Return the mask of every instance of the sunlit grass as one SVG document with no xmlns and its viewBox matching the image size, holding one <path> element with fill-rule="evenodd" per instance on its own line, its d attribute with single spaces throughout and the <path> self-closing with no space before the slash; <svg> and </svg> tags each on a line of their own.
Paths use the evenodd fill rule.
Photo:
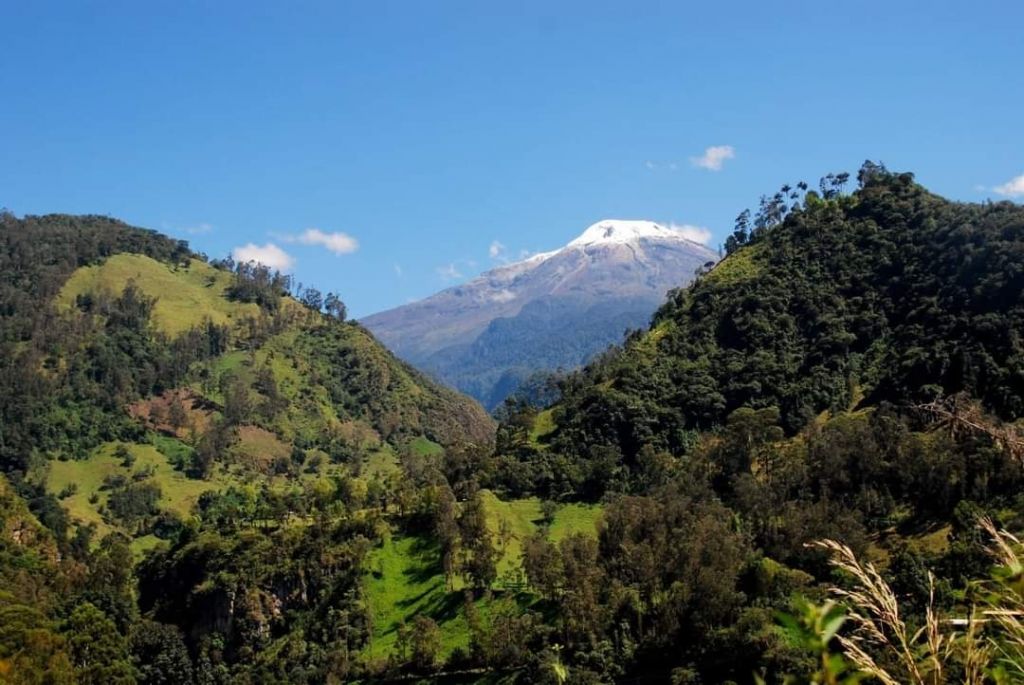
<svg viewBox="0 0 1024 685">
<path fill-rule="evenodd" d="M 134 281 L 137 287 L 149 297 L 156 298 L 152 319 L 158 329 L 173 336 L 199 324 L 207 317 L 217 324 L 231 324 L 246 316 L 258 316 L 258 305 L 230 301 L 223 296 L 232 276 L 199 260 L 192 260 L 188 268 L 175 267 L 138 254 L 117 254 L 97 265 L 81 267 L 72 274 L 58 296 L 58 305 L 69 308 L 74 305 L 76 296 L 80 294 L 106 292 L 118 296 L 129 281 Z"/>
</svg>

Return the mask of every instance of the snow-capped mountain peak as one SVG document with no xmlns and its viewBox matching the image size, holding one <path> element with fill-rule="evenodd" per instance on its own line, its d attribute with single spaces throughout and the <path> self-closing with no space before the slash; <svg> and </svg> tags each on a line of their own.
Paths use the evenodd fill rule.
<svg viewBox="0 0 1024 685">
<path fill-rule="evenodd" d="M 600 221 L 587 228 L 580 236 L 568 243 L 568 247 L 579 247 L 596 244 L 623 243 L 634 242 L 644 238 L 665 239 L 679 239 L 683 237 L 679 232 L 651 221 L 637 220 L 620 220 L 610 219 Z"/>
<path fill-rule="evenodd" d="M 717 259 L 716 254 L 691 239 L 686 231 L 649 221 L 605 220 L 594 224 L 567 245 L 491 269 L 468 281 L 428 297 L 363 319 L 363 323 L 399 356 L 481 400 L 489 409 L 497 405 L 534 371 L 572 368 L 621 339 L 624 330 L 644 327 L 669 290 L 689 283 L 698 267 Z"/>
</svg>

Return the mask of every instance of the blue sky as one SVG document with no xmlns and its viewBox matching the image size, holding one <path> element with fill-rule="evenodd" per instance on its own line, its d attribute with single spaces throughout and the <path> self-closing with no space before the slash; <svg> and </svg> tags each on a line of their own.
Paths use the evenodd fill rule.
<svg viewBox="0 0 1024 685">
<path fill-rule="evenodd" d="M 18 214 L 60 212 L 108 214 L 189 239 L 195 248 L 217 257 L 249 244 L 285 253 L 298 280 L 340 293 L 356 316 L 402 304 L 491 267 L 494 241 L 506 246 L 499 258 L 558 247 L 601 218 L 649 219 L 708 228 L 714 246 L 726 236 L 737 213 L 781 184 L 856 168 L 867 157 L 916 174 L 923 183 L 952 198 L 979 200 L 1024 190 L 1024 2 L 731 3 L 727 2 L 339 2 L 327 3 L 189 2 L 0 2 L 5 47 L 0 52 L 0 203 Z M 711 147 L 719 147 L 720 169 L 694 164 Z"/>
</svg>

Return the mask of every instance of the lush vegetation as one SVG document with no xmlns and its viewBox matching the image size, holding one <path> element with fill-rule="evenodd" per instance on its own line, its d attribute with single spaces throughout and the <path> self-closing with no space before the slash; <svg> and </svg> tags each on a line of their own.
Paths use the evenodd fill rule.
<svg viewBox="0 0 1024 685">
<path fill-rule="evenodd" d="M 1021 525 L 1021 440 L 1016 423 L 1024 409 L 1022 330 L 1024 326 L 1024 210 L 1010 203 L 971 205 L 948 202 L 915 184 L 912 177 L 866 163 L 851 194 L 847 174 L 829 175 L 815 192 L 802 182 L 763 199 L 757 214 L 741 213 L 725 259 L 686 289 L 673 293 L 650 326 L 561 384 L 562 400 L 545 411 L 515 400 L 503 408 L 496 457 L 482 466 L 492 488 L 510 495 L 607 502 L 596 548 L 578 565 L 563 550 L 539 544 L 530 552 L 558 571 L 551 581 L 537 568 L 533 575 L 575 630 L 564 636 L 562 656 L 576 677 L 603 679 L 653 672 L 680 682 L 750 682 L 757 672 L 770 683 L 814 670 L 801 646 L 774 627 L 773 613 L 788 610 L 794 593 L 823 599 L 822 585 L 832 577 L 825 551 L 806 544 L 831 537 L 880 564 L 905 606 L 910 625 L 923 625 L 929 600 L 928 573 L 935 574 L 935 610 L 958 617 L 970 614 L 969 589 L 992 565 L 975 522 L 983 512 L 1015 531 Z M 581 567 L 593 574 L 594 597 L 582 599 L 565 590 L 581 584 L 558 574 Z M 576 618 L 581 601 L 594 611 Z"/>
<path fill-rule="evenodd" d="M 337 295 L 304 288 L 259 265 L 207 261 L 183 243 L 103 217 L 17 217 L 0 214 L 0 466 L 3 470 L 4 553 L 0 561 L 8 629 L 0 637 L 0 667 L 4 682 L 217 682 L 236 669 L 260 680 L 280 671 L 252 655 L 282 648 L 300 635 L 305 649 L 338 647 L 317 612 L 339 612 L 338 593 L 349 593 L 353 608 L 361 603 L 362 559 L 379 534 L 373 512 L 389 508 L 401 454 L 437 455 L 445 449 L 489 449 L 493 423 L 477 405 L 433 383 L 389 354 L 359 325 L 345 320 L 345 305 Z M 309 633 L 286 630 L 250 645 L 251 634 L 205 629 L 206 614 L 188 614 L 159 590 L 175 584 L 186 598 L 192 573 L 214 574 L 220 584 L 199 590 L 201 607 L 234 626 L 249 606 L 217 615 L 216 588 L 232 594 L 257 583 L 243 570 L 253 564 L 265 570 L 268 594 L 291 580 L 270 564 L 287 553 L 306 586 L 295 611 L 320 626 Z M 339 613 L 337 621 L 352 633 L 345 643 L 357 653 L 366 634 L 355 619 Z M 304 662 L 312 682 L 341 668 L 325 657 L 323 663 Z M 331 567 L 324 554 L 349 561 Z M 298 547 L 313 555 L 304 567 Z"/>
<path fill-rule="evenodd" d="M 867 163 L 850 194 L 848 175 L 829 175 L 814 192 L 801 183 L 765 198 L 756 214 L 740 214 L 727 258 L 669 298 L 650 327 L 559 383 L 560 400 L 538 408 L 550 384 L 505 403 L 494 447 L 483 411 L 397 362 L 344 314 L 344 304 L 255 266 L 205 262 L 178 243 L 98 217 L 4 218 L 0 455 L 6 478 L 0 481 L 0 678 L 10 682 L 303 683 L 432 679 L 443 682 L 900 683 L 1021 683 L 1021 549 L 1013 534 L 1024 529 L 1022 415 L 1024 411 L 1024 209 L 1011 204 L 964 205 L 933 196 L 906 175 Z"/>
</svg>

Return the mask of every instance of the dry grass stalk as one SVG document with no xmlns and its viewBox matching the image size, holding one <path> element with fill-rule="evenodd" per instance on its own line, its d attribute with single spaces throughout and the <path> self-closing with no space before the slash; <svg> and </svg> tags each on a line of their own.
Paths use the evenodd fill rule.
<svg viewBox="0 0 1024 685">
<path fill-rule="evenodd" d="M 912 635 L 901 617 L 897 598 L 889 586 L 870 562 L 862 564 L 847 545 L 831 540 L 814 543 L 832 553 L 831 564 L 855 578 L 855 589 L 833 588 L 833 592 L 847 603 L 851 610 L 850 619 L 855 628 L 851 637 L 840 636 L 839 640 L 847 656 L 863 671 L 889 685 L 902 685 L 907 682 L 916 685 L 931 685 L 942 682 L 942 649 L 945 638 L 942 634 L 934 611 L 929 607 L 925 626 Z M 869 644 L 881 647 L 897 655 L 905 674 L 899 679 L 877 663 L 868 651 Z M 924 668 L 915 655 L 915 645 L 924 637 L 927 656 Z"/>
<path fill-rule="evenodd" d="M 945 682 L 948 664 L 956 663 L 962 668 L 964 685 L 982 685 L 987 682 L 992 669 L 997 663 L 1011 682 L 1024 682 L 1024 546 L 1012 533 L 997 528 L 989 518 L 981 518 L 978 525 L 991 537 L 990 553 L 1009 582 L 993 584 L 994 594 L 989 597 L 990 607 L 980 611 L 973 607 L 966 618 L 941 621 L 934 608 L 934 576 L 929 572 L 929 600 L 924 627 L 911 634 L 901 617 L 895 594 L 871 563 L 861 563 L 849 547 L 833 540 L 825 540 L 814 544 L 832 553 L 831 564 L 854 578 L 853 589 L 833 588 L 833 592 L 846 602 L 851 612 L 849 618 L 854 630 L 851 635 L 837 637 L 845 655 L 862 672 L 875 678 L 886 685 L 939 685 Z M 893 674 L 880 665 L 872 654 L 879 649 L 896 657 L 902 673 Z M 963 627 L 962 633 L 948 627 Z"/>
</svg>

